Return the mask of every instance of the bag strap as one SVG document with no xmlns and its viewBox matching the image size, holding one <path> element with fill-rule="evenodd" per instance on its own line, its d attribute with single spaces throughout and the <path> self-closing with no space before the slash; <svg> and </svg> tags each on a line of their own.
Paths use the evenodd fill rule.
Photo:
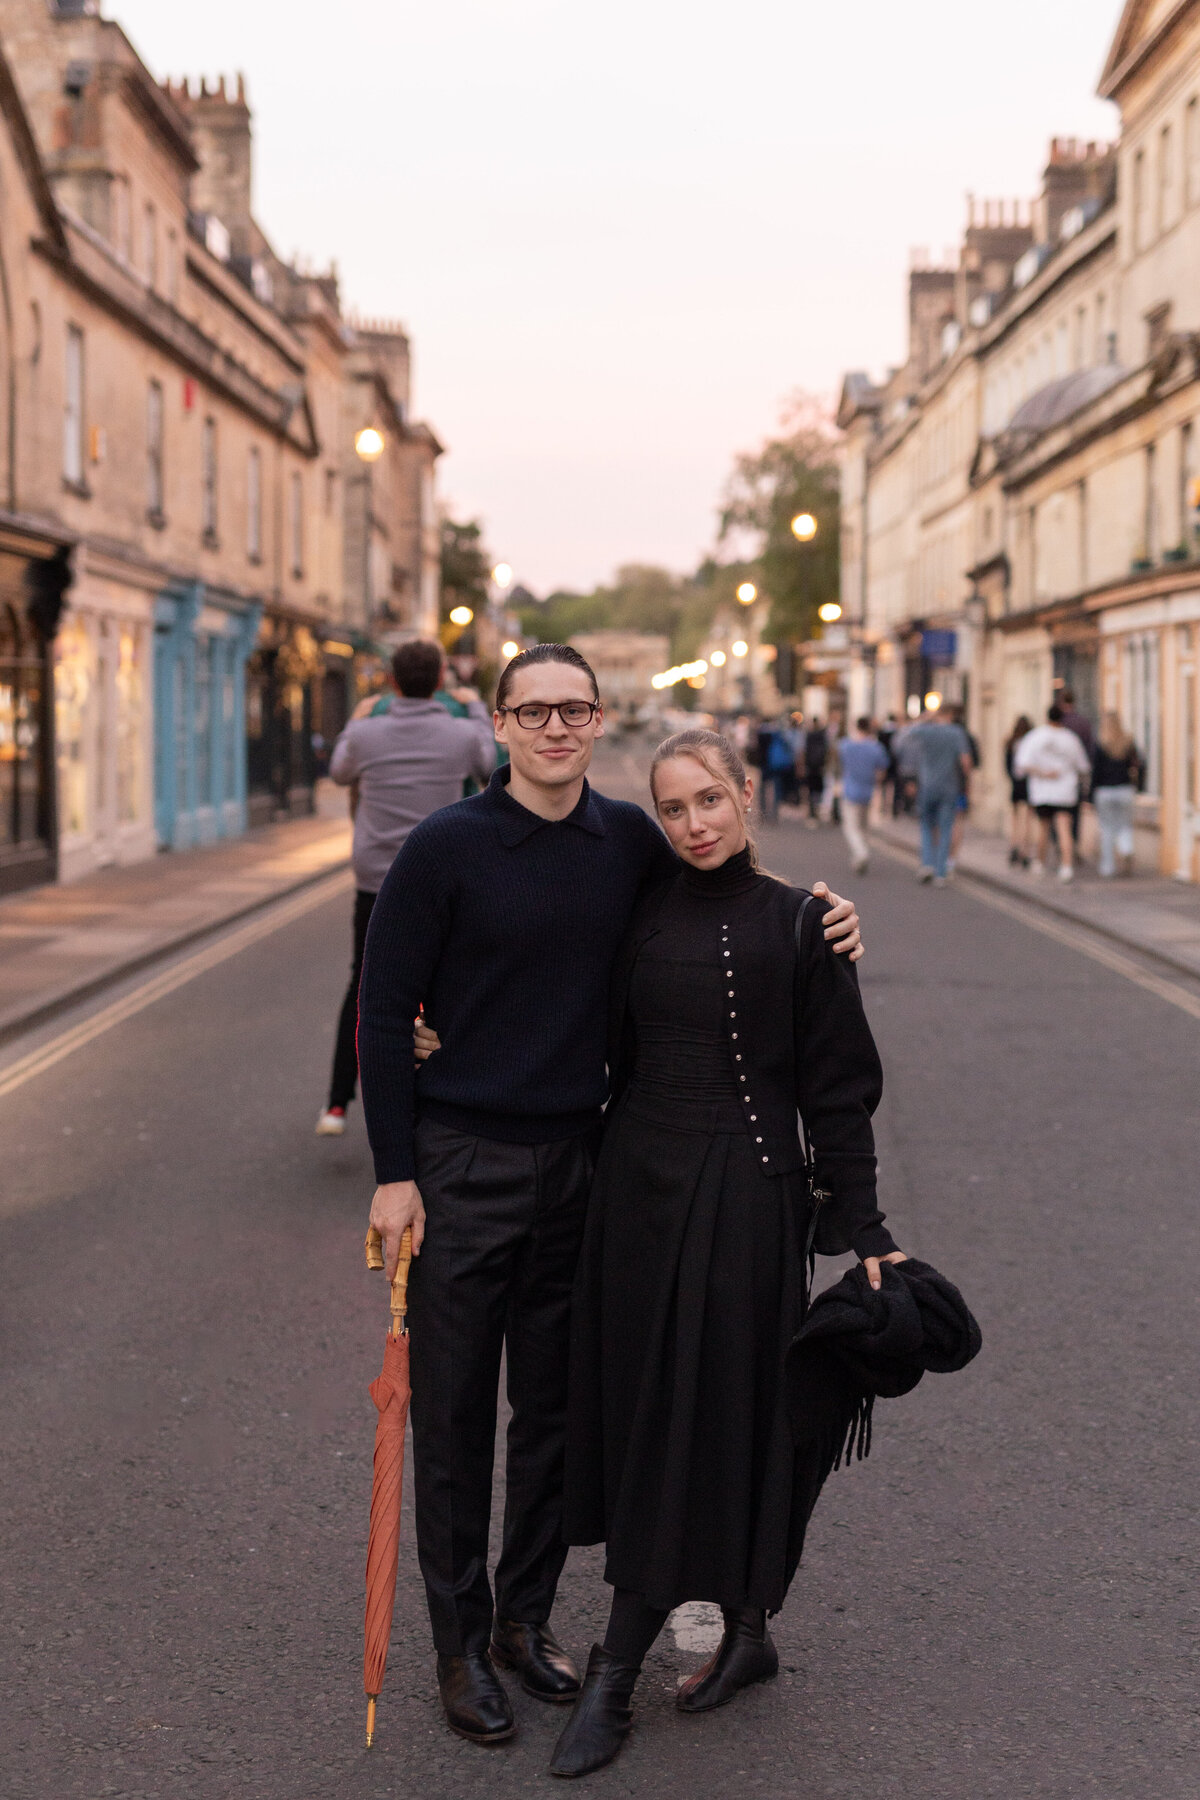
<svg viewBox="0 0 1200 1800">
<path fill-rule="evenodd" d="M 804 1311 L 807 1307 L 815 1262 L 815 1238 L 820 1207 L 830 1196 L 827 1190 L 815 1186 L 815 1172 L 811 1146 L 802 1116 L 800 1121 L 807 1182 L 810 1201 L 809 1219 L 803 1265 L 807 1272 L 807 1278 L 804 1284 Z M 804 924 L 809 911 L 816 903 L 816 895 L 808 893 L 797 912 L 794 929 L 798 966 L 803 980 L 805 963 Z"/>
</svg>

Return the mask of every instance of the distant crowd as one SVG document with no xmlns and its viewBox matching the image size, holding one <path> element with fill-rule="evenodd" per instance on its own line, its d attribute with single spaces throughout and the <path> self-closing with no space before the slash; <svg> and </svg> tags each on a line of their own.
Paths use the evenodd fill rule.
<svg viewBox="0 0 1200 1800">
<path fill-rule="evenodd" d="M 730 733 L 745 760 L 757 770 L 759 807 L 769 823 L 790 814 L 815 830 L 821 822 L 841 824 L 856 875 L 868 872 L 870 849 L 868 829 L 873 818 L 916 816 L 922 837 L 918 881 L 942 886 L 955 869 L 971 805 L 972 778 L 980 766 L 980 746 L 966 725 L 963 707 L 954 704 L 926 709 L 917 720 L 857 718 L 851 727 L 836 709 L 823 716 L 793 711 L 760 721 L 744 714 L 731 723 Z M 1135 799 L 1145 780 L 1145 764 L 1135 741 L 1115 712 L 1105 713 L 1099 729 L 1078 709 L 1073 691 L 1064 687 L 1039 726 L 1023 715 L 1016 720 L 1003 748 L 1009 788 L 1009 863 L 1039 877 L 1055 867 L 1059 881 L 1072 882 L 1079 859 L 1080 821 L 1085 800 L 1095 808 L 1099 839 L 1098 873 L 1105 878 L 1133 873 Z"/>
</svg>

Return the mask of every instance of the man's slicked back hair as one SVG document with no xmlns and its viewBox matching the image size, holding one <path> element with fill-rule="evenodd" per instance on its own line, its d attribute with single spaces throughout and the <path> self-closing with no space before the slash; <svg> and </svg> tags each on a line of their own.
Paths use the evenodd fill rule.
<svg viewBox="0 0 1200 1800">
<path fill-rule="evenodd" d="M 594 702 L 599 702 L 600 696 L 595 673 L 581 654 L 570 645 L 551 643 L 541 643 L 520 653 L 507 664 L 501 675 L 496 692 L 496 708 L 501 708 L 506 704 L 513 680 L 523 669 L 540 664 L 558 663 L 577 670 L 586 675 L 591 685 Z"/>
<path fill-rule="evenodd" d="M 392 661 L 393 678 L 401 695 L 408 698 L 429 699 L 438 688 L 443 664 L 443 653 L 440 645 L 430 640 L 416 639 L 400 645 L 393 654 Z"/>
</svg>

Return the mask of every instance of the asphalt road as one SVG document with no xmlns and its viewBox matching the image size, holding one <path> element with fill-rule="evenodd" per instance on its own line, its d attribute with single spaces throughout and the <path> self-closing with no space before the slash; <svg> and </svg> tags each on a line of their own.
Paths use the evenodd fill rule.
<svg viewBox="0 0 1200 1800">
<path fill-rule="evenodd" d="M 588 1781 L 593 1795 L 685 1796 L 750 1792 L 808 1800 L 1083 1800 L 1194 1800 L 1200 1786 L 1197 1704 L 1196 1402 L 1200 1020 L 965 892 L 916 889 L 906 866 L 880 856 L 857 893 L 870 943 L 862 981 L 888 1075 L 878 1132 L 885 1202 L 902 1242 L 957 1279 L 982 1320 L 985 1352 L 970 1369 L 878 1409 L 873 1457 L 830 1479 L 778 1635 L 781 1678 L 709 1718 L 685 1721 L 671 1706 L 677 1680 L 701 1661 L 707 1618 L 677 1618 L 646 1664 L 635 1736 L 617 1764 Z M 544 1770 L 561 1715 L 517 1694 L 518 1738 L 489 1752 L 452 1739 L 440 1723 L 409 1519 L 378 1748 L 362 1750 L 361 1601 L 374 1414 L 365 1389 L 378 1368 L 387 1302 L 360 1255 L 370 1175 L 360 1118 L 342 1142 L 313 1138 L 349 935 L 349 896 L 339 892 L 112 1026 L 0 1098 L 0 1513 L 0 1797 L 4 1800 L 276 1800 L 470 1800 L 551 1792 Z M 786 825 L 763 843 L 767 864 L 797 879 L 847 880 L 840 837 Z M 607 1610 L 595 1554 L 572 1554 L 555 1624 L 582 1657 Z"/>
</svg>

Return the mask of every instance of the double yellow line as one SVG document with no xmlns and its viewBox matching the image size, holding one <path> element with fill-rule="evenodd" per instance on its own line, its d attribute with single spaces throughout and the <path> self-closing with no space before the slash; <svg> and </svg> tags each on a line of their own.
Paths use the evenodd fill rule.
<svg viewBox="0 0 1200 1800">
<path fill-rule="evenodd" d="M 341 870 L 279 904 L 146 981 L 118 999 L 0 1071 L 0 1099 L 14 1091 L 122 1022 L 130 1019 L 173 992 L 252 945 L 320 907 L 349 885 L 349 874 Z"/>
</svg>

